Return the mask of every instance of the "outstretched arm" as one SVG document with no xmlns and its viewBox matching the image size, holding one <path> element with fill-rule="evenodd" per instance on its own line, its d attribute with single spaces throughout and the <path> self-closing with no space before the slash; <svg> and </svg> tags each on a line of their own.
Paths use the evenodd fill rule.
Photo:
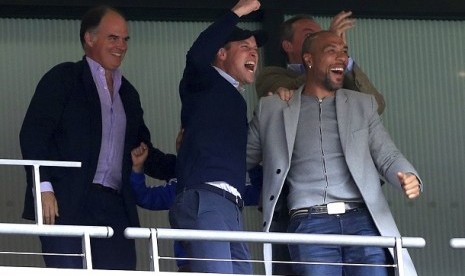
<svg viewBox="0 0 465 276">
<path fill-rule="evenodd" d="M 250 13 L 259 9 L 261 4 L 260 3 L 258 0 L 239 0 L 235 6 L 231 9 L 234 13 L 240 17 L 247 15 Z"/>
</svg>

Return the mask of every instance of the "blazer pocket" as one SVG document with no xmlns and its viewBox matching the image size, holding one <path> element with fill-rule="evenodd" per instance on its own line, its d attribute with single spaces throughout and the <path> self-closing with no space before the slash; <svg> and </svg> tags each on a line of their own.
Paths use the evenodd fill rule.
<svg viewBox="0 0 465 276">
<path fill-rule="evenodd" d="M 352 132 L 352 144 L 355 149 L 356 150 L 362 152 L 360 151 L 367 150 L 368 148 L 368 139 L 369 135 L 368 128 L 362 128 L 364 129 L 359 129 L 355 131 Z"/>
</svg>

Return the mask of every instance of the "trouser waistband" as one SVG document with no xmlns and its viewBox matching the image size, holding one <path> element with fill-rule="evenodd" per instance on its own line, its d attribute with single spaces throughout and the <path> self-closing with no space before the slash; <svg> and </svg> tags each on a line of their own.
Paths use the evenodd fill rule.
<svg viewBox="0 0 465 276">
<path fill-rule="evenodd" d="M 94 183 L 90 186 L 94 189 L 95 189 L 109 193 L 117 195 L 120 195 L 120 191 L 117 190 L 107 186 L 105 186 L 102 184 L 96 183 Z"/>
<path fill-rule="evenodd" d="M 362 208 L 366 208 L 365 203 L 361 202 L 336 202 L 332 203 L 324 204 L 320 205 L 316 205 L 308 207 L 290 210 L 290 214 L 291 218 L 298 215 L 317 214 L 326 214 L 333 215 L 342 214 L 348 211 L 354 210 Z"/>
<path fill-rule="evenodd" d="M 234 203 L 241 209 L 244 207 L 244 202 L 242 198 L 231 193 L 218 187 L 204 183 L 200 184 L 193 186 L 186 189 L 201 189 L 210 191 L 215 193 L 226 198 Z"/>
</svg>

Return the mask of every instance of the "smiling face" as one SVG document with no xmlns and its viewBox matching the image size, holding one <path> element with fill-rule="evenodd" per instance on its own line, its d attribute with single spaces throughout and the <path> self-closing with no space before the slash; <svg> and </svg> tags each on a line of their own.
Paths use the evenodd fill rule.
<svg viewBox="0 0 465 276">
<path fill-rule="evenodd" d="M 242 85 L 254 82 L 256 69 L 258 65 L 258 49 L 255 38 L 253 36 L 243 40 L 230 42 L 223 48 L 218 51 L 214 65 L 220 68 L 231 76 Z"/>
<path fill-rule="evenodd" d="M 102 18 L 98 27 L 94 30 L 85 33 L 85 47 L 86 55 L 100 64 L 106 70 L 116 70 L 121 64 L 128 47 L 127 46 L 127 42 L 129 38 L 128 33 L 127 23 L 125 19 L 115 12 L 109 10 Z"/>
<path fill-rule="evenodd" d="M 331 32 L 325 31 L 310 37 L 305 41 L 303 59 L 307 68 L 311 65 L 311 68 L 307 70 L 307 84 L 313 87 L 313 89 L 317 88 L 323 91 L 330 92 L 334 92 L 338 89 L 342 88 L 344 76 L 344 72 L 347 66 L 348 60 L 348 48 L 342 39 L 342 38 Z"/>
</svg>

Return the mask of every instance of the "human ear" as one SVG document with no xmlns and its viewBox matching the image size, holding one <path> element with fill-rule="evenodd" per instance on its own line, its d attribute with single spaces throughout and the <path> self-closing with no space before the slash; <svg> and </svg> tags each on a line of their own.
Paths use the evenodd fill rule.
<svg viewBox="0 0 465 276">
<path fill-rule="evenodd" d="M 312 64 L 312 59 L 311 54 L 307 53 L 304 53 L 302 58 L 304 65 L 308 67 L 309 68 L 311 68 Z"/>
<path fill-rule="evenodd" d="M 225 60 L 227 55 L 227 52 L 225 48 L 223 47 L 224 48 L 220 48 L 217 53 L 217 58 L 221 60 Z"/>
<path fill-rule="evenodd" d="M 288 53 L 292 51 L 292 44 L 291 42 L 287 40 L 283 40 L 281 44 L 281 46 L 284 51 L 284 52 Z"/>
<path fill-rule="evenodd" d="M 84 38 L 85 42 L 88 46 L 92 47 L 95 41 L 93 34 L 89 32 L 87 32 L 84 34 Z"/>
</svg>

